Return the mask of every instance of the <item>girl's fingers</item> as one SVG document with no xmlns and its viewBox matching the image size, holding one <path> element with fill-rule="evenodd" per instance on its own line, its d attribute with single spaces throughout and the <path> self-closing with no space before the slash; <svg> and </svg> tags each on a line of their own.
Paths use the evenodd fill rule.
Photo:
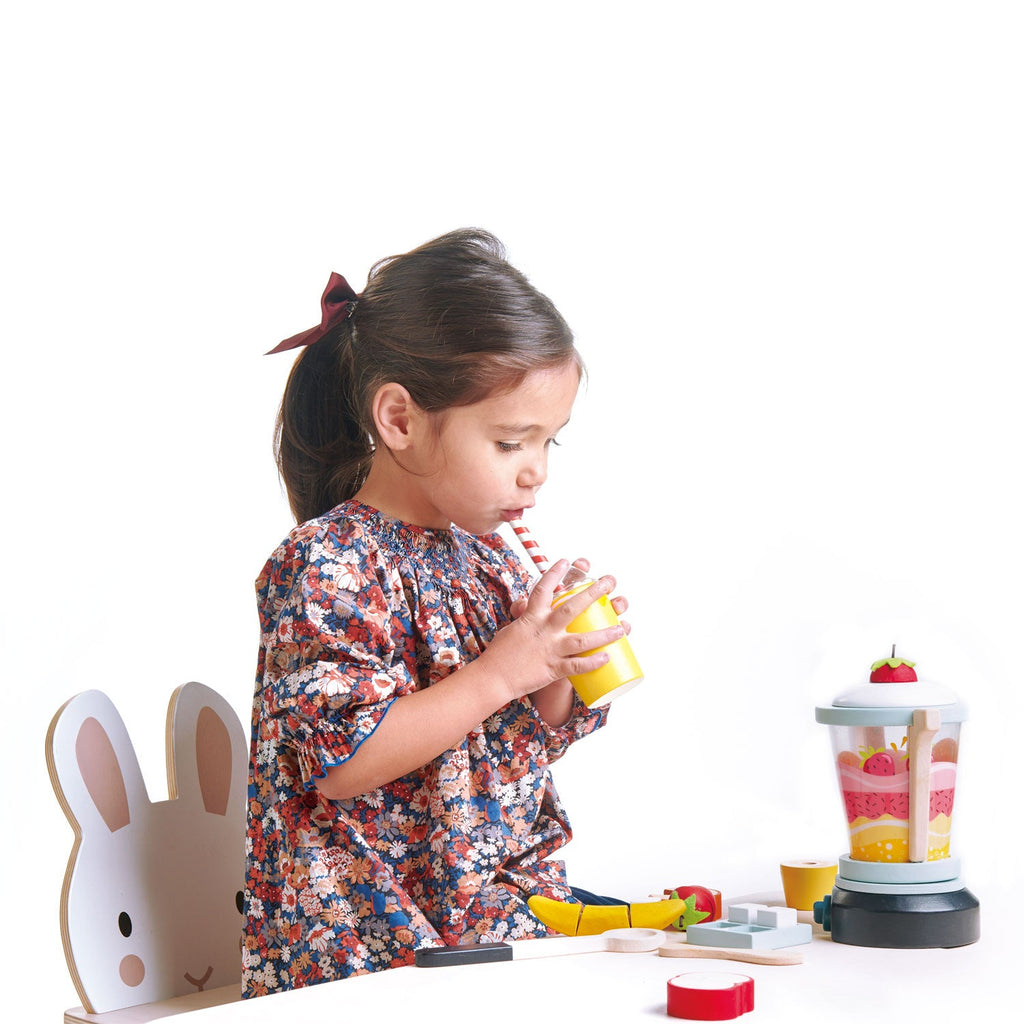
<svg viewBox="0 0 1024 1024">
<path fill-rule="evenodd" d="M 615 588 L 615 578 L 610 576 L 604 576 L 591 585 L 585 588 L 559 604 L 556 611 L 561 613 L 561 617 L 564 622 L 570 622 L 585 611 L 588 607 L 600 598 L 610 593 Z"/>
<path fill-rule="evenodd" d="M 569 564 L 566 559 L 559 559 L 538 578 L 531 591 L 528 601 L 529 605 L 550 606 L 556 588 L 564 576 Z"/>
<path fill-rule="evenodd" d="M 566 574 L 573 571 L 567 559 L 559 559 L 536 580 L 528 598 L 518 600 L 511 606 L 512 620 L 528 620 L 531 625 L 531 635 L 522 637 L 529 649 L 534 649 L 534 640 L 540 645 L 536 650 L 546 661 L 548 669 L 559 676 L 578 675 L 600 668 L 608 662 L 609 654 L 602 649 L 629 634 L 629 624 L 621 622 L 583 633 L 568 632 L 567 627 L 599 599 L 610 595 L 616 584 L 615 578 L 607 574 L 568 598 L 558 588 L 566 585 Z M 628 603 L 623 597 L 611 598 L 612 607 L 618 612 L 628 608 Z M 590 564 L 584 559 L 577 559 L 573 566 L 584 573 Z"/>
<path fill-rule="evenodd" d="M 626 629 L 621 625 L 616 625 L 585 633 L 579 633 L 567 634 L 563 648 L 569 656 L 578 658 L 592 651 L 612 643 L 626 635 Z"/>
<path fill-rule="evenodd" d="M 562 582 L 562 586 L 568 589 L 581 583 L 589 578 L 590 562 L 584 558 L 577 558 L 569 568 Z"/>
<path fill-rule="evenodd" d="M 602 667 L 609 661 L 609 654 L 605 651 L 596 651 L 591 654 L 571 659 L 567 662 L 566 675 L 570 676 L 581 675 Z"/>
</svg>

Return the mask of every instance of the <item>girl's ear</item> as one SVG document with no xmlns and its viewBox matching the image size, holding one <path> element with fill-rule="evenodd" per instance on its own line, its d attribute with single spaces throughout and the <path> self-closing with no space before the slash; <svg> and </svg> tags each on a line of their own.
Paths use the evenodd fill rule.
<svg viewBox="0 0 1024 1024">
<path fill-rule="evenodd" d="M 405 387 L 397 383 L 391 382 L 383 385 L 376 391 L 372 404 L 372 412 L 379 437 L 385 446 L 392 451 L 406 450 L 414 444 L 416 430 L 426 415 L 414 401 Z"/>
</svg>

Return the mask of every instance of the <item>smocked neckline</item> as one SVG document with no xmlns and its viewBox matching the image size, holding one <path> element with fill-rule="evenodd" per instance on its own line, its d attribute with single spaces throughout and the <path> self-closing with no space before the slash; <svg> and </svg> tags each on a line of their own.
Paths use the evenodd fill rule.
<svg viewBox="0 0 1024 1024">
<path fill-rule="evenodd" d="M 380 524 L 398 532 L 408 532 L 416 535 L 443 538 L 450 538 L 463 533 L 458 527 L 452 526 L 448 528 L 431 528 L 412 523 L 394 516 L 354 498 L 342 503 L 340 507 L 348 514 L 354 511 L 364 513 L 367 517 L 376 519 Z"/>
<path fill-rule="evenodd" d="M 432 585 L 453 593 L 464 589 L 467 580 L 474 575 L 472 553 L 477 547 L 474 537 L 454 525 L 448 529 L 434 529 L 411 524 L 364 503 L 353 499 L 338 506 L 334 513 L 363 524 L 377 539 L 377 543 L 388 558 L 397 559 L 403 577 L 421 580 L 429 576 Z"/>
</svg>

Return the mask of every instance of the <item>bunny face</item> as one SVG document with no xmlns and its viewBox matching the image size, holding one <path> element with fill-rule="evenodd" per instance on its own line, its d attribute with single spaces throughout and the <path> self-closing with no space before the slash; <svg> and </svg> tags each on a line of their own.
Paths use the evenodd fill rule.
<svg viewBox="0 0 1024 1024">
<path fill-rule="evenodd" d="M 190 682 L 173 693 L 168 711 L 168 801 L 149 801 L 136 756 L 119 714 L 106 696 L 93 690 L 73 698 L 56 714 L 47 737 L 48 764 L 55 790 L 76 835 L 61 897 L 61 925 L 68 965 L 85 1009 L 94 1014 L 239 982 L 244 858 L 246 759 L 244 731 L 230 706 L 210 688 Z"/>
</svg>

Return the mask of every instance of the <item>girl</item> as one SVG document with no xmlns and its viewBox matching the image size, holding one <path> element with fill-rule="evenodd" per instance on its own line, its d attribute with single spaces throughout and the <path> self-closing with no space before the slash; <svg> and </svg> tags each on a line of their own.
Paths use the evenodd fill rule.
<svg viewBox="0 0 1024 1024">
<path fill-rule="evenodd" d="M 253 714 L 248 820 L 243 991 L 249 996 L 409 963 L 417 947 L 546 935 L 525 904 L 530 894 L 569 899 L 562 863 L 548 858 L 572 836 L 548 768 L 572 743 L 604 724 L 606 711 L 587 711 L 565 677 L 604 665 L 608 655 L 588 652 L 623 635 L 623 627 L 571 635 L 565 625 L 615 584 L 609 576 L 552 610 L 554 590 L 569 566 L 561 559 L 530 589 L 530 575 L 495 530 L 533 505 L 547 474 L 548 449 L 569 417 L 583 369 L 569 329 L 552 304 L 507 263 L 498 240 L 482 231 L 459 231 L 376 265 L 359 297 L 335 274 L 324 292 L 322 325 L 282 342 L 274 352 L 306 345 L 286 383 L 276 438 L 278 463 L 298 526 L 272 555 L 257 582 L 262 637 Z"/>
</svg>

